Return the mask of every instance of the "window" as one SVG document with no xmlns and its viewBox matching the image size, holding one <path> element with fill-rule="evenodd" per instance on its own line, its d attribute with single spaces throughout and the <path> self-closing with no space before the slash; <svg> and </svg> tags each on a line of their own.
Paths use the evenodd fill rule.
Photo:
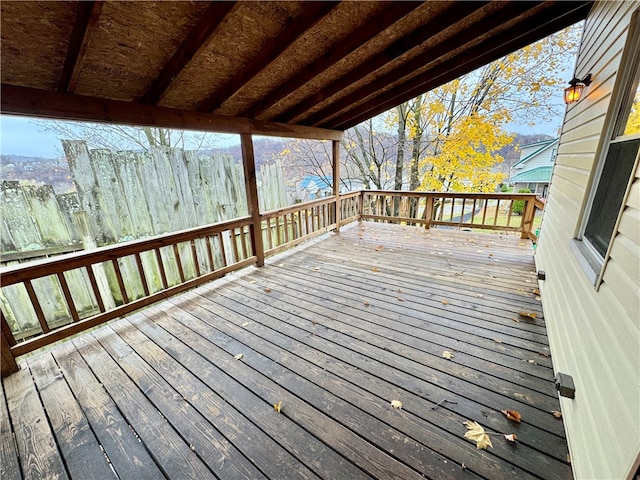
<svg viewBox="0 0 640 480">
<path fill-rule="evenodd" d="M 639 89 L 640 65 L 640 30 L 639 11 L 635 11 L 632 19 L 619 73 L 619 80 L 616 84 L 612 101 L 615 114 L 612 124 L 607 133 L 610 140 L 603 148 L 583 222 L 581 239 L 591 247 L 592 258 L 590 263 L 601 271 L 595 273 L 601 276 L 606 257 L 618 220 L 637 159 L 640 146 L 640 93 Z"/>
</svg>

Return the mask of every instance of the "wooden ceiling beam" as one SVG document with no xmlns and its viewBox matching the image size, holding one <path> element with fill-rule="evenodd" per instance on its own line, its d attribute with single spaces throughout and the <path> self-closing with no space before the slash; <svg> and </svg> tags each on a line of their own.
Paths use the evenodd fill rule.
<svg viewBox="0 0 640 480">
<path fill-rule="evenodd" d="M 104 1 L 100 0 L 98 1 L 85 1 L 77 3 L 77 11 L 75 20 L 69 42 L 61 76 L 58 85 L 58 91 L 63 92 L 71 92 L 75 91 L 80 73 L 86 56 L 87 48 L 101 12 Z"/>
<path fill-rule="evenodd" d="M 491 43 L 497 46 L 491 49 L 487 49 L 487 45 L 483 43 L 465 52 L 466 61 L 458 57 L 449 60 L 418 76 L 396 85 L 392 89 L 341 115 L 330 120 L 318 122 L 317 125 L 323 125 L 330 124 L 332 128 L 348 129 L 370 118 L 428 91 L 455 79 L 478 68 L 556 32 L 585 18 L 593 2 L 584 2 L 569 12 L 564 7 L 558 12 L 547 12 L 544 17 L 531 19 L 530 25 L 536 26 L 523 32 L 521 23 L 495 37 Z"/>
<path fill-rule="evenodd" d="M 142 104 L 157 105 L 166 91 L 173 81 L 189 62 L 194 58 L 216 31 L 236 5 L 235 1 L 227 2 L 214 2 L 203 12 L 195 26 L 191 28 L 184 40 L 172 57 L 166 64 L 161 72 L 140 100 Z"/>
<path fill-rule="evenodd" d="M 344 132 L 313 127 L 283 124 L 237 117 L 231 117 L 163 107 L 43 90 L 6 84 L 2 84 L 0 92 L 0 114 L 19 115 L 53 119 L 145 126 L 237 134 L 247 134 L 325 140 L 341 140 Z"/>
<path fill-rule="evenodd" d="M 479 20 L 464 30 L 424 51 L 398 67 L 374 79 L 357 90 L 317 111 L 304 119 L 304 123 L 311 125 L 320 123 L 362 100 L 395 84 L 405 76 L 421 69 L 451 51 L 451 45 L 465 45 L 492 30 L 500 27 L 508 21 L 532 11 L 532 5 L 527 2 L 513 2 L 507 4 L 497 12 Z M 535 8 L 542 9 L 544 4 L 538 4 Z"/>
<path fill-rule="evenodd" d="M 274 105 L 279 101 L 296 91 L 318 75 L 325 71 L 375 37 L 392 25 L 400 20 L 422 4 L 415 1 L 408 2 L 397 1 L 388 3 L 393 3 L 392 7 L 383 11 L 351 34 L 345 41 L 339 43 L 325 53 L 312 64 L 279 86 L 267 96 L 243 111 L 241 115 L 253 118 Z"/>
<path fill-rule="evenodd" d="M 307 3 L 298 17 L 288 17 L 284 28 L 278 36 L 270 41 L 266 45 L 245 68 L 241 69 L 227 82 L 199 105 L 198 110 L 204 112 L 213 112 L 276 59 L 294 42 L 315 25 L 340 3 L 334 2 L 317 1 Z"/>
<path fill-rule="evenodd" d="M 454 3 L 443 12 L 430 19 L 424 24 L 417 28 L 409 34 L 398 40 L 382 51 L 376 54 L 363 65 L 358 66 L 355 70 L 347 73 L 277 116 L 274 120 L 282 122 L 290 122 L 309 110 L 314 106 L 322 102 L 348 87 L 358 79 L 363 78 L 410 50 L 418 46 L 468 15 L 485 6 L 489 2 L 483 1 L 469 2 Z"/>
</svg>

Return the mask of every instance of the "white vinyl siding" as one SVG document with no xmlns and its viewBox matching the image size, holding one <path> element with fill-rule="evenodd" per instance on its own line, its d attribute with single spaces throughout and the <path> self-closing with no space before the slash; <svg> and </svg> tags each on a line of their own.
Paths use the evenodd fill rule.
<svg viewBox="0 0 640 480">
<path fill-rule="evenodd" d="M 576 387 L 576 399 L 561 398 L 574 475 L 578 479 L 627 479 L 636 471 L 640 457 L 640 174 L 637 170 L 616 231 L 601 285 L 597 291 L 585 272 L 572 246 L 584 211 L 599 150 L 607 141 L 602 132 L 616 112 L 610 112 L 611 94 L 616 81 L 632 13 L 640 7 L 640 1 L 629 2 L 596 2 L 588 18 L 576 69 L 579 78 L 591 72 L 594 81 L 586 90 L 586 97 L 567 109 L 536 255 L 537 268 L 546 271 L 546 280 L 541 282 L 541 293 L 555 370 L 573 376 Z"/>
</svg>

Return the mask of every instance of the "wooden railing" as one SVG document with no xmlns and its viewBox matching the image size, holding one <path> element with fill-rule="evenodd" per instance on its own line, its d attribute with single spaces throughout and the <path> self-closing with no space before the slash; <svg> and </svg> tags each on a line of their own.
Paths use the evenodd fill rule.
<svg viewBox="0 0 640 480">
<path fill-rule="evenodd" d="M 437 225 L 520 232 L 522 237 L 534 239 L 533 222 L 536 208 L 543 208 L 543 203 L 530 194 L 435 193 L 366 190 L 328 197 L 242 218 L 156 237 L 79 252 L 5 268 L 0 271 L 2 344 L 2 375 L 17 370 L 15 358 L 160 300 L 254 263 L 258 260 L 350 222 L 364 220 L 404 223 L 429 227 Z M 33 325 L 30 331 L 16 331 L 16 307 L 12 302 L 28 306 L 19 314 L 30 318 Z M 523 202 L 522 215 L 514 215 L 514 200 Z M 253 231 L 261 231 L 261 243 L 252 237 Z M 260 245 L 265 251 L 254 253 L 252 245 Z M 261 227 L 253 229 L 254 217 Z"/>
<path fill-rule="evenodd" d="M 522 238 L 536 239 L 533 227 L 536 210 L 545 207 L 541 199 L 536 198 L 535 194 L 467 193 L 414 192 L 398 191 L 367 190 L 362 192 L 361 219 L 423 225 L 427 228 L 437 225 L 450 227 L 520 232 Z M 520 209 L 514 208 L 520 202 Z M 522 213 L 515 213 L 518 209 Z"/>
<path fill-rule="evenodd" d="M 265 251 L 265 256 L 270 256 L 330 230 L 336 228 L 335 207 L 336 200 L 334 196 L 330 196 L 267 212 L 261 213 L 260 218 L 262 226 L 263 240 Z"/>
<path fill-rule="evenodd" d="M 19 343 L 10 325 L 14 314 L 10 301 L 2 302 L 2 340 L 3 374 L 10 366 L 6 361 L 80 332 L 109 320 L 206 282 L 253 263 L 256 257 L 252 251 L 249 236 L 250 216 L 230 221 L 142 240 L 134 241 L 6 268 L 2 270 L 0 280 L 3 293 L 13 289 L 12 295 L 3 296 L 18 301 L 28 302 L 38 335 Z M 93 306 L 79 308 L 77 299 L 81 296 L 76 283 L 70 281 L 72 273 L 84 277 Z"/>
</svg>

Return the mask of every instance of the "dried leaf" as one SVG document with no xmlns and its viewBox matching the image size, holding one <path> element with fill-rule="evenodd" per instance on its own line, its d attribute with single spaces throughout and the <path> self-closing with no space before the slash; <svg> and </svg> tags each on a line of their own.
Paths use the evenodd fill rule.
<svg viewBox="0 0 640 480">
<path fill-rule="evenodd" d="M 368 301 L 364 301 L 363 304 L 366 306 L 370 306 L 370 303 Z"/>
<path fill-rule="evenodd" d="M 446 300 L 442 300 L 442 304 L 447 305 L 450 303 Z"/>
<path fill-rule="evenodd" d="M 530 318 L 534 319 L 538 316 L 537 315 L 535 312 L 531 312 L 521 311 L 517 313 L 521 316 Z"/>
<path fill-rule="evenodd" d="M 532 293 L 536 295 L 540 295 L 540 290 L 538 288 L 534 288 L 532 291 Z"/>
<path fill-rule="evenodd" d="M 243 354 L 241 353 L 238 354 L 233 357 L 237 360 L 241 360 L 243 358 Z"/>
<path fill-rule="evenodd" d="M 397 301 L 404 302 L 405 300 L 405 299 L 400 297 L 396 298 L 399 300 Z"/>
<path fill-rule="evenodd" d="M 373 249 L 376 251 L 379 251 L 383 249 L 384 247 L 384 245 L 379 245 Z"/>
<path fill-rule="evenodd" d="M 316 325 L 318 323 L 315 319 L 311 319 L 313 320 L 310 320 L 313 325 Z"/>
<path fill-rule="evenodd" d="M 398 293 L 403 293 L 402 289 L 399 288 L 395 291 Z"/>
<path fill-rule="evenodd" d="M 277 402 L 279 403 L 273 405 L 273 407 L 276 412 L 281 413 L 282 403 L 282 401 Z"/>
<path fill-rule="evenodd" d="M 532 364 L 536 364 L 538 363 L 534 360 L 532 359 L 527 361 Z"/>
<path fill-rule="evenodd" d="M 264 288 L 264 292 L 266 293 L 270 293 L 271 291 L 271 289 L 267 287 L 268 288 Z"/>
<path fill-rule="evenodd" d="M 551 355 L 549 353 L 545 352 L 539 352 L 539 356 L 540 355 L 544 357 L 550 357 Z"/>
<path fill-rule="evenodd" d="M 520 423 L 521 421 L 521 415 L 519 412 L 512 410 L 502 410 L 501 412 L 506 415 L 507 419 Z"/>
<path fill-rule="evenodd" d="M 444 358 L 449 359 L 453 358 L 454 356 L 451 352 L 447 351 L 444 351 L 442 355 Z"/>
<path fill-rule="evenodd" d="M 536 296 L 535 299 L 535 300 L 540 301 L 541 299 L 541 297 L 540 296 Z"/>
<path fill-rule="evenodd" d="M 499 343 L 503 343 L 501 339 L 496 338 L 495 340 L 494 338 L 494 342 Z"/>
<path fill-rule="evenodd" d="M 195 446 L 191 444 L 190 443 L 189 447 L 191 450 L 195 452 Z"/>
<path fill-rule="evenodd" d="M 395 409 L 402 409 L 403 404 L 402 403 L 401 401 L 397 400 L 392 400 L 391 402 L 391 406 Z"/>
<path fill-rule="evenodd" d="M 513 319 L 512 317 L 512 321 L 517 322 L 515 323 L 519 323 L 519 319 L 518 319 L 514 317 Z"/>
<path fill-rule="evenodd" d="M 245 322 L 240 326 L 245 327 L 247 326 L 251 323 L 249 322 Z"/>
<path fill-rule="evenodd" d="M 311 270 L 316 271 L 320 270 L 320 267 L 315 267 Z"/>
<path fill-rule="evenodd" d="M 473 421 L 465 421 L 464 424 L 468 430 L 465 434 L 464 437 L 476 442 L 477 449 L 485 449 L 488 447 L 492 447 L 491 441 L 488 435 L 484 430 L 477 422 Z"/>
<path fill-rule="evenodd" d="M 371 272 L 377 273 L 379 272 L 379 268 L 375 267 L 374 266 L 371 270 L 373 271 Z"/>
<path fill-rule="evenodd" d="M 551 412 L 554 417 L 558 418 L 562 418 L 562 412 L 553 410 Z"/>
<path fill-rule="evenodd" d="M 477 296 L 475 297 L 479 298 L 483 298 L 484 296 L 484 295 L 479 293 L 475 295 Z"/>
<path fill-rule="evenodd" d="M 489 253 L 488 257 L 489 255 L 489 257 L 493 257 L 493 253 Z"/>
<path fill-rule="evenodd" d="M 517 435 L 515 434 L 504 434 L 505 439 L 510 442 L 517 443 Z"/>
</svg>

